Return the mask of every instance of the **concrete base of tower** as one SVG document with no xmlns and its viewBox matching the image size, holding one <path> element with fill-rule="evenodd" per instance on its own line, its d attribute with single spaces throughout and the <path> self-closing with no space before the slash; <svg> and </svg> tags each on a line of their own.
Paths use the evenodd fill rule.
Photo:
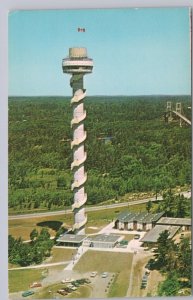
<svg viewBox="0 0 193 300">
<path fill-rule="evenodd" d="M 87 216 L 86 214 L 84 218 L 81 222 L 77 222 L 77 220 L 73 226 L 73 229 L 72 229 L 74 233 L 78 235 L 80 234 L 84 234 L 85 232 L 85 225 L 87 222 Z M 83 209 L 84 211 L 84 208 Z"/>
<path fill-rule="evenodd" d="M 74 233 L 77 235 L 85 235 L 85 227 L 81 228 L 79 230 L 75 230 Z"/>
</svg>

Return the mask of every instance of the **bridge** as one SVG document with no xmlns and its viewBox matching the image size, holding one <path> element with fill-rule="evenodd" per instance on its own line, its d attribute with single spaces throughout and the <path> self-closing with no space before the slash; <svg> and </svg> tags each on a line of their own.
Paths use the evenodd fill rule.
<svg viewBox="0 0 193 300">
<path fill-rule="evenodd" d="M 182 126 L 182 122 L 184 122 L 189 125 L 191 125 L 191 121 L 184 116 L 181 102 L 176 103 L 176 108 L 174 111 L 172 108 L 172 102 L 168 101 L 167 104 L 166 110 L 165 119 L 167 122 L 171 122 L 173 120 L 172 115 L 173 114 L 178 117 L 179 117 L 180 123 L 180 127 Z"/>
<path fill-rule="evenodd" d="M 188 124 L 191 125 L 191 121 L 189 120 L 184 116 L 180 113 L 176 111 L 172 111 L 173 113 L 177 115 L 177 116 Z"/>
</svg>

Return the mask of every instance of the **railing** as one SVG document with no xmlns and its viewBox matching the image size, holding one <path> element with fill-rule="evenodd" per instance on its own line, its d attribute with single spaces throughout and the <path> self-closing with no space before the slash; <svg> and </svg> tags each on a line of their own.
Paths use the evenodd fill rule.
<svg viewBox="0 0 193 300">
<path fill-rule="evenodd" d="M 80 144 L 85 141 L 87 136 L 86 132 L 85 130 L 84 135 L 82 138 L 76 139 L 71 142 L 71 149 L 75 146 L 79 145 Z"/>
<path fill-rule="evenodd" d="M 72 206 L 72 210 L 77 209 L 84 205 L 87 200 L 87 195 L 85 192 L 84 197 L 81 201 L 79 201 L 75 202 Z"/>
<path fill-rule="evenodd" d="M 71 121 L 71 127 L 75 124 L 77 124 L 84 120 L 86 117 L 86 111 L 84 111 L 82 115 L 83 116 L 73 118 Z"/>
<path fill-rule="evenodd" d="M 86 57 L 69 57 L 69 56 L 65 58 L 64 57 L 63 61 L 67 61 L 72 60 L 77 61 L 82 60 L 89 61 L 93 61 L 93 59 Z"/>
<path fill-rule="evenodd" d="M 71 186 L 71 190 L 75 189 L 73 188 L 78 188 L 84 184 L 86 182 L 87 178 L 87 172 L 86 174 L 85 172 L 84 177 L 81 181 L 75 181 Z"/>
<path fill-rule="evenodd" d="M 85 98 L 86 94 L 86 92 L 84 92 L 80 89 L 76 91 L 74 96 L 71 100 L 71 104 L 76 103 L 80 101 Z"/>
<path fill-rule="evenodd" d="M 87 157 L 87 153 L 85 151 L 84 156 L 81 160 L 74 160 L 71 165 L 71 170 L 75 167 L 77 167 L 84 163 L 86 161 Z"/>
</svg>

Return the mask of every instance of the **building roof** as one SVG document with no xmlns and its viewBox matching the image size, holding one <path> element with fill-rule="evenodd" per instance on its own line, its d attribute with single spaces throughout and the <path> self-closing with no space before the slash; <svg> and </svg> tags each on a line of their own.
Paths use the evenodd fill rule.
<svg viewBox="0 0 193 300">
<path fill-rule="evenodd" d="M 87 238 L 90 242 L 94 242 L 109 243 L 113 243 L 117 242 L 120 238 L 122 236 L 117 235 L 107 234 L 99 234 L 101 235 L 91 236 Z"/>
<path fill-rule="evenodd" d="M 155 227 L 145 234 L 145 236 L 139 241 L 144 242 L 149 242 L 156 243 L 161 233 L 166 230 L 170 233 L 168 238 L 170 238 L 171 239 L 176 233 L 179 230 L 180 226 L 175 226 L 165 225 L 156 225 Z"/>
<path fill-rule="evenodd" d="M 163 217 L 156 223 L 158 224 L 162 224 L 175 225 L 179 226 L 178 225 L 184 226 L 182 225 L 189 226 L 191 225 L 191 219 L 189 218 L 173 218 L 167 217 Z"/>
<path fill-rule="evenodd" d="M 134 217 L 135 217 L 136 213 L 133 213 L 131 212 L 126 211 L 121 213 L 117 216 L 117 220 L 121 222 L 129 222 L 133 221 Z"/>
<path fill-rule="evenodd" d="M 150 223 L 158 221 L 162 216 L 163 216 L 164 212 L 156 213 L 156 214 L 145 212 L 135 213 L 126 211 L 121 213 L 117 216 L 117 220 L 124 223 L 126 222 L 130 223 L 135 221 L 139 223 Z"/>
<path fill-rule="evenodd" d="M 74 243 L 79 243 L 83 241 L 87 236 L 86 235 L 82 235 L 68 234 L 64 234 L 60 236 L 59 237 L 57 240 L 57 242 Z"/>
</svg>

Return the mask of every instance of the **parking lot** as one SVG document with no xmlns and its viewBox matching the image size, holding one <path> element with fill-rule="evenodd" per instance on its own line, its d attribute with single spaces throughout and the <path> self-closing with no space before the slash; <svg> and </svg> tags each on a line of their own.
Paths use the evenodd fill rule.
<svg viewBox="0 0 193 300">
<path fill-rule="evenodd" d="M 102 278 L 102 273 L 99 273 L 94 279 L 93 277 L 92 284 L 92 292 L 91 297 L 94 298 L 106 298 L 107 296 L 107 294 L 112 283 L 114 278 L 114 274 L 109 272 L 106 278 Z"/>
</svg>

